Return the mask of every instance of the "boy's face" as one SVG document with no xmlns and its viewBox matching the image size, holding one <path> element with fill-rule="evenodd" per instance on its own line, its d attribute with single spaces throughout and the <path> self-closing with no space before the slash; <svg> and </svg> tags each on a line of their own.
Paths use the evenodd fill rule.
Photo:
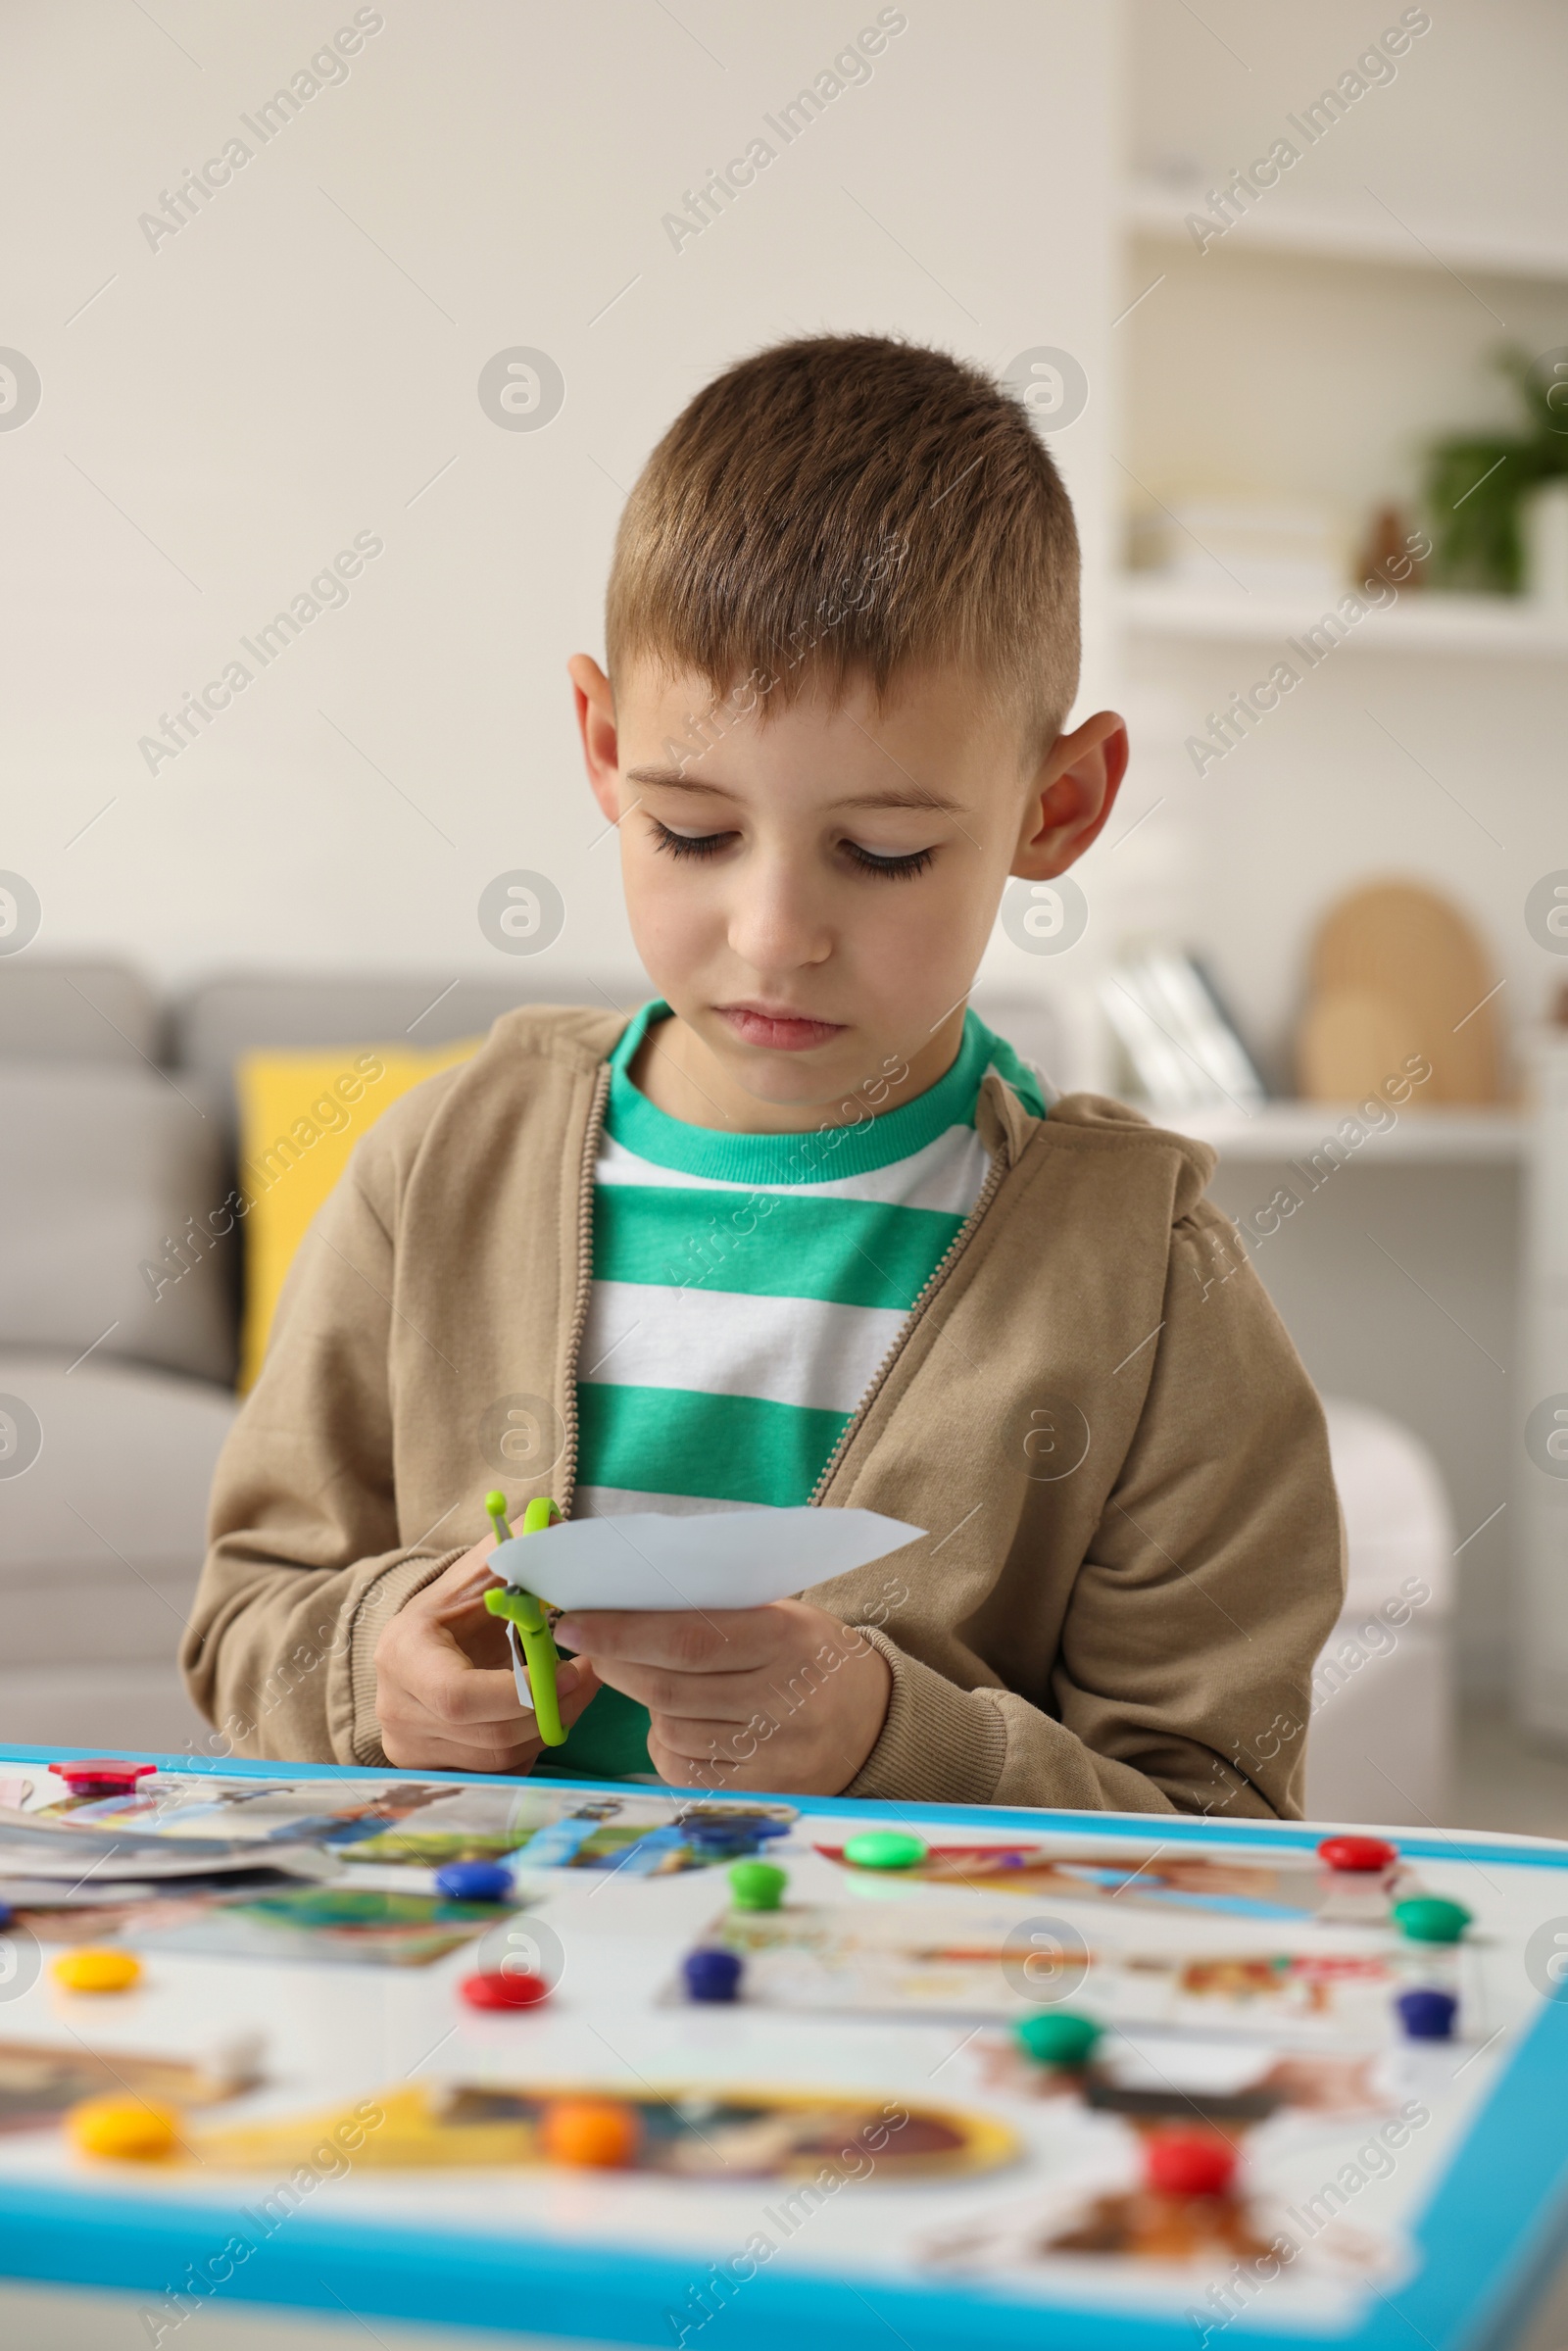
<svg viewBox="0 0 1568 2351">
<path fill-rule="evenodd" d="M 688 1032 L 672 1046 L 687 1082 L 711 1108 L 684 1107 L 699 1122 L 789 1132 L 834 1114 L 864 1087 L 879 1107 L 912 1098 L 952 1063 L 966 998 L 1009 872 L 1049 879 L 1083 853 L 1107 816 L 1125 757 L 1125 733 L 1108 712 L 1060 741 L 1036 771 L 1021 763 L 1017 725 L 965 677 L 935 670 L 912 676 L 880 712 L 869 685 L 855 680 L 837 705 L 810 689 L 765 716 L 714 702 L 707 684 L 633 668 L 614 699 L 599 666 L 581 655 L 571 663 L 591 782 L 606 816 L 617 822 L 632 935 L 651 978 Z"/>
</svg>

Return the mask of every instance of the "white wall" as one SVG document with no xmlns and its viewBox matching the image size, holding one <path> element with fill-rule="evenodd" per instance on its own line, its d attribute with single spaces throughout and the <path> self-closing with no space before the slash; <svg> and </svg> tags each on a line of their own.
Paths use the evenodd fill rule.
<svg viewBox="0 0 1568 2351">
<path fill-rule="evenodd" d="M 1568 188 L 1558 168 L 1568 24 L 1558 0 L 1429 0 L 1431 29 L 1410 41 L 1392 83 L 1370 90 L 1270 195 L 1270 209 L 1328 210 L 1376 222 L 1390 206 L 1419 232 L 1444 237 L 1492 229 L 1531 242 L 1568 244 Z M 1313 0 L 1311 7 L 1280 7 L 1275 0 L 1206 0 L 1198 12 L 1177 0 L 1133 0 L 1129 35 L 1133 89 L 1132 162 L 1140 171 L 1164 172 L 1188 164 L 1200 190 L 1268 148 L 1273 137 L 1408 10 L 1407 0 Z"/>
<path fill-rule="evenodd" d="M 1489 362 L 1508 340 L 1535 352 L 1568 341 L 1568 286 L 1425 266 L 1416 240 L 1508 238 L 1568 256 L 1568 183 L 1560 168 L 1562 92 L 1568 87 L 1568 13 L 1542 0 L 1446 0 L 1385 86 L 1371 89 L 1223 239 L 1205 249 L 1133 239 L 1123 300 L 1163 274 L 1114 340 L 1129 382 L 1118 497 L 1125 510 L 1187 490 L 1283 493 L 1334 502 L 1356 531 L 1379 500 L 1415 494 L 1427 442 L 1444 431 L 1516 422 L 1513 399 Z M 1200 779 L 1182 746 L 1227 695 L 1266 675 L 1278 647 L 1216 644 L 1132 648 L 1131 706 L 1142 724 L 1128 815 L 1164 799 L 1122 859 L 1097 852 L 1083 873 L 1120 888 L 1126 919 L 1184 931 L 1202 945 L 1277 1078 L 1288 1084 L 1310 933 L 1333 899 L 1366 877 L 1401 871 L 1448 893 L 1476 922 L 1506 990 L 1501 1006 L 1509 1026 L 1540 1018 L 1564 970 L 1526 932 L 1523 901 L 1535 880 L 1568 861 L 1563 818 L 1567 708 L 1562 662 L 1348 650 L 1314 671 L 1257 732 Z M 1270 0 L 1217 0 L 1198 16 L 1165 0 L 1134 0 L 1129 36 L 1132 169 L 1146 178 L 1191 171 L 1193 203 L 1258 153 L 1401 12 L 1342 0 L 1283 11 Z M 1288 259 L 1260 250 L 1256 231 L 1315 214 L 1410 238 L 1411 269 Z"/>
<path fill-rule="evenodd" d="M 1246 219 L 1203 252 L 1147 237 L 1130 239 L 1122 302 L 1161 278 L 1111 340 L 1128 381 L 1120 495 L 1126 508 L 1186 490 L 1271 492 L 1333 501 L 1354 525 L 1380 498 L 1414 495 L 1426 441 L 1442 431 L 1513 422 L 1515 409 L 1489 360 L 1509 339 L 1536 351 L 1568 342 L 1568 284 L 1430 267 L 1412 239 L 1512 242 L 1568 256 L 1568 184 L 1560 168 L 1562 92 L 1568 87 L 1568 14 L 1543 0 L 1433 0 L 1431 29 L 1412 43 L 1392 85 L 1370 89 Z M 1344 647 L 1201 780 L 1182 749 L 1208 711 L 1269 670 L 1267 643 L 1128 641 L 1127 691 L 1139 748 L 1128 789 L 1128 817 L 1155 808 L 1123 851 L 1096 850 L 1083 870 L 1111 926 L 1165 928 L 1203 950 L 1273 1077 L 1289 1087 L 1311 933 L 1333 900 L 1371 876 L 1410 875 L 1451 896 L 1477 925 L 1504 989 L 1497 1005 L 1512 1035 L 1541 1017 L 1568 971 L 1526 932 L 1523 903 L 1540 875 L 1568 865 L 1564 663 Z M 1508 1573 L 1517 1513 L 1507 1509 L 1530 1403 L 1515 1320 L 1518 1188 L 1509 1171 L 1382 1169 L 1351 1172 L 1261 1254 L 1257 1264 L 1320 1386 L 1392 1412 L 1427 1439 L 1446 1479 L 1462 1537 L 1491 1521 L 1459 1555 L 1460 1666 L 1472 1688 L 1494 1688 L 1507 1667 Z M 1347 0 L 1284 10 L 1270 0 L 1133 0 L 1128 31 L 1131 169 L 1146 180 L 1192 181 L 1192 203 L 1258 154 L 1401 13 Z M 1410 238 L 1410 268 L 1285 258 L 1262 248 L 1265 228 L 1313 216 Z M 1220 1171 L 1221 1204 L 1245 1214 L 1268 1199 L 1282 1172 L 1258 1166 Z"/>
<path fill-rule="evenodd" d="M 876 0 L 798 0 L 786 11 L 722 0 L 650 1 L 387 0 L 345 83 L 324 89 L 265 148 L 241 122 L 355 15 L 351 0 L 238 10 L 226 0 L 163 0 L 149 13 L 114 0 L 12 0 L 2 38 L 12 298 L 0 338 L 32 359 L 44 387 L 36 416 L 0 439 L 8 684 L 0 713 L 5 865 L 26 875 L 44 904 L 38 953 L 120 950 L 174 981 L 220 966 L 423 966 L 441 975 L 494 967 L 474 907 L 498 870 L 534 866 L 558 881 L 568 914 L 556 955 L 576 973 L 628 964 L 613 857 L 580 776 L 563 664 L 574 649 L 600 650 L 602 585 L 622 493 L 674 412 L 727 360 L 791 332 L 864 328 L 910 333 L 1002 367 L 1030 345 L 1071 349 L 1101 391 L 1111 277 L 1112 10 L 1049 0 L 912 6 L 864 83 L 845 91 L 775 160 L 723 217 L 676 251 L 661 222 L 710 167 L 729 160 L 877 14 Z M 362 530 L 385 541 L 343 609 L 325 612 L 177 759 L 150 774 L 136 744 Z M 1103 698 L 1106 404 L 1096 398 L 1061 443 L 1095 581 L 1092 655 Z M 564 373 L 565 405 L 543 430 L 503 431 L 479 408 L 476 379 L 494 353 L 541 347 Z M 151 250 L 137 217 L 236 131 L 257 152 L 199 217 Z"/>
</svg>

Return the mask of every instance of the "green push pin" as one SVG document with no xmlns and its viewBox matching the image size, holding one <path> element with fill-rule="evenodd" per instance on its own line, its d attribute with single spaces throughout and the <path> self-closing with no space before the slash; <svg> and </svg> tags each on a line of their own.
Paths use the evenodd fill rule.
<svg viewBox="0 0 1568 2351">
<path fill-rule="evenodd" d="M 924 1841 L 913 1835 L 894 1830 L 872 1830 L 858 1833 L 846 1840 L 843 1850 L 845 1860 L 855 1867 L 882 1871 L 901 1871 L 914 1868 L 925 1861 L 928 1849 Z"/>
<path fill-rule="evenodd" d="M 1019 2020 L 1014 2029 L 1015 2038 L 1026 2056 L 1039 2065 L 1073 2070 L 1085 2066 L 1102 2034 L 1103 2028 L 1090 2016 L 1067 2010 L 1047 2010 Z"/>
<path fill-rule="evenodd" d="M 500 1586 L 485 1592 L 484 1600 L 487 1611 L 514 1624 L 521 1647 L 541 1739 L 548 1746 L 564 1745 L 566 1734 L 561 1718 L 557 1682 L 559 1654 L 550 1632 L 543 1603 L 535 1594 L 511 1586 Z M 555 1502 L 539 1496 L 526 1505 L 521 1532 L 525 1537 L 560 1521 L 561 1514 Z M 499 1543 L 511 1540 L 504 1494 L 493 1491 L 485 1495 L 485 1507 Z"/>
<path fill-rule="evenodd" d="M 788 1882 L 786 1870 L 762 1860 L 741 1860 L 730 1867 L 727 1874 L 734 1908 L 756 1911 L 772 1911 L 780 1908 L 784 1891 Z"/>
<path fill-rule="evenodd" d="M 1410 1940 L 1438 1944 L 1456 1943 L 1471 1921 L 1472 1913 L 1461 1903 L 1443 1896 L 1410 1896 L 1393 1905 L 1391 1916 L 1397 1930 Z"/>
</svg>

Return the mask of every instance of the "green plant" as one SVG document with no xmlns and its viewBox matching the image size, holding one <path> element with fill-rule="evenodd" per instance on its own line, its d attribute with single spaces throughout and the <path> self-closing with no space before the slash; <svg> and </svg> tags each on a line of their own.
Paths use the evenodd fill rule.
<svg viewBox="0 0 1568 2351">
<path fill-rule="evenodd" d="M 1507 347 L 1496 356 L 1496 367 L 1515 382 L 1525 414 L 1525 429 L 1515 433 L 1476 432 L 1449 435 L 1429 447 L 1424 492 L 1433 542 L 1430 581 L 1438 588 L 1478 593 L 1518 594 L 1522 585 L 1521 505 L 1526 493 L 1543 480 L 1568 473 L 1568 366 L 1559 374 L 1551 354 L 1538 360 L 1517 347 Z"/>
</svg>

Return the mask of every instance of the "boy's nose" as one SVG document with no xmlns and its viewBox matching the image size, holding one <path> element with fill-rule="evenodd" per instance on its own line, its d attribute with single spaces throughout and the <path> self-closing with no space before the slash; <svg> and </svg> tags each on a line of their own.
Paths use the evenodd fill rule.
<svg viewBox="0 0 1568 2351">
<path fill-rule="evenodd" d="M 775 873 L 757 887 L 743 892 L 732 906 L 727 939 L 731 952 L 760 974 L 794 970 L 825 961 L 832 953 L 832 935 L 819 903 L 815 905 L 808 881 Z"/>
</svg>

